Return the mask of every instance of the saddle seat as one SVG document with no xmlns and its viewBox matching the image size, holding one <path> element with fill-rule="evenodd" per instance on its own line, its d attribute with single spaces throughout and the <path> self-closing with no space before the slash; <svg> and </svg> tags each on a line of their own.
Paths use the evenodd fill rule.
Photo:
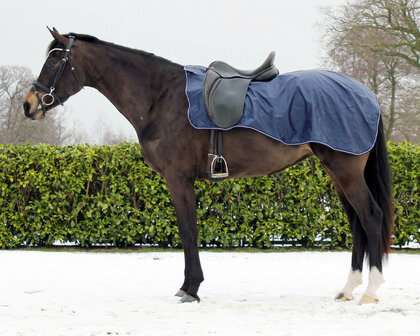
<svg viewBox="0 0 420 336">
<path fill-rule="evenodd" d="M 242 116 L 244 107 L 246 94 L 251 81 L 269 81 L 276 77 L 279 73 L 273 63 L 274 61 L 275 53 L 271 52 L 267 58 L 261 66 L 254 70 L 240 70 L 222 61 L 216 61 L 210 64 L 207 71 L 204 83 L 204 96 L 207 112 L 211 120 L 220 128 L 228 128 L 238 123 Z"/>
<path fill-rule="evenodd" d="M 262 65 L 257 68 L 253 70 L 241 70 L 234 67 L 222 61 L 216 61 L 210 64 L 209 67 L 211 70 L 215 71 L 220 75 L 225 78 L 230 78 L 237 77 L 253 79 L 255 81 L 267 81 L 278 75 L 278 71 L 273 71 L 274 65 L 275 52 L 273 50 L 269 55 Z"/>
</svg>

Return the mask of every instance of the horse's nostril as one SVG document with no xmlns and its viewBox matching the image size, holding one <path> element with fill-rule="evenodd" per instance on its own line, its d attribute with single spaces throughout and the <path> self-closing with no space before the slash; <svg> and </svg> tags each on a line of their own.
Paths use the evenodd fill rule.
<svg viewBox="0 0 420 336">
<path fill-rule="evenodd" d="M 31 107 L 30 103 L 26 102 L 24 102 L 23 105 L 24 112 L 26 117 L 30 117 L 30 111 Z"/>
</svg>

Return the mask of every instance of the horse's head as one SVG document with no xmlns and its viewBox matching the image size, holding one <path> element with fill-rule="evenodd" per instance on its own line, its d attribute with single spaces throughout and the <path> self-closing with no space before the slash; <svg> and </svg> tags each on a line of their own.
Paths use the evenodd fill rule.
<svg viewBox="0 0 420 336">
<path fill-rule="evenodd" d="M 77 57 L 78 51 L 77 44 L 74 37 L 70 35 L 62 35 L 54 28 L 50 31 L 55 40 L 50 44 L 47 57 L 40 74 L 37 80 L 32 84 L 32 88 L 25 98 L 23 106 L 26 117 L 30 118 L 34 120 L 44 119 L 46 111 L 64 102 L 72 95 L 79 91 L 83 86 L 82 82 L 83 78 L 83 73 L 77 73 L 78 64 L 81 64 Z"/>
</svg>

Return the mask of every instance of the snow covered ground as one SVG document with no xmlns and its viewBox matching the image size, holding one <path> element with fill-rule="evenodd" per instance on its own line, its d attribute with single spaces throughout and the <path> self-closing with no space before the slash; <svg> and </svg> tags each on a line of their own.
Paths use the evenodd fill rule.
<svg viewBox="0 0 420 336">
<path fill-rule="evenodd" d="M 355 290 L 355 301 L 345 303 L 335 302 L 333 298 L 344 284 L 349 270 L 350 252 L 291 252 L 283 253 L 201 252 L 201 258 L 206 280 L 200 288 L 201 303 L 179 304 L 175 294 L 183 280 L 183 252 L 88 253 L 15 251 L 0 251 L 0 336 L 45 336 L 170 335 L 335 335 L 420 335 L 420 255 L 390 254 L 389 262 L 384 268 L 385 282 L 378 291 L 380 303 L 371 305 L 357 305 L 367 282 L 366 273 L 363 286 Z"/>
</svg>

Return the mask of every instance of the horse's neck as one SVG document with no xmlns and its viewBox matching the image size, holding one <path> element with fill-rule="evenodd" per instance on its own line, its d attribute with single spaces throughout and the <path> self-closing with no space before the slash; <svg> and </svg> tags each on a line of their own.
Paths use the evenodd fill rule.
<svg viewBox="0 0 420 336">
<path fill-rule="evenodd" d="M 93 54 L 89 56 L 89 69 L 87 85 L 95 88 L 103 94 L 130 122 L 136 129 L 139 132 L 142 127 L 152 122 L 151 118 L 156 118 L 156 114 L 151 112 L 160 104 L 165 92 L 173 82 L 170 78 L 179 76 L 182 67 L 154 56 L 144 55 L 133 53 L 106 46 L 107 50 L 98 50 L 98 57 Z"/>
</svg>

